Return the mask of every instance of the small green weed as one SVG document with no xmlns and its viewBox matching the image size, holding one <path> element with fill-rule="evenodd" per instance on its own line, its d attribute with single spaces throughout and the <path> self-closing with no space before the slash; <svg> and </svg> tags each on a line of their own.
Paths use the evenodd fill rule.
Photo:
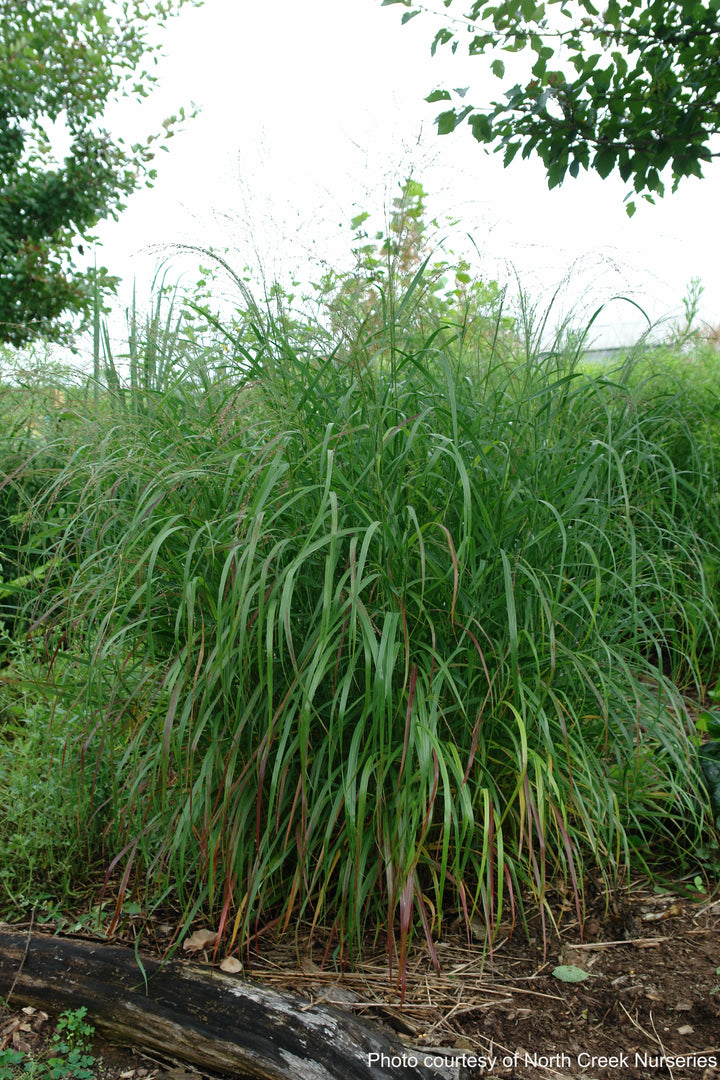
<svg viewBox="0 0 720 1080">
<path fill-rule="evenodd" d="M 78 737 L 79 716 L 63 707 L 53 678 L 42 677 L 32 662 L 15 648 L 8 651 L 11 662 L 3 668 L 0 677 L 0 912 L 36 909 L 72 896 L 76 897 L 100 848 L 102 824 L 97 811 L 103 800 L 103 780 L 101 774 L 70 767 Z M 72 666 L 72 660 L 63 658 L 59 667 Z"/>
<path fill-rule="evenodd" d="M 94 1080 L 96 1059 L 90 1052 L 94 1028 L 85 1019 L 87 1011 L 85 1007 L 63 1013 L 58 1022 L 56 1031 L 40 1056 L 32 1059 L 22 1051 L 7 1049 L 0 1052 L 0 1080 L 16 1080 L 21 1077 L 26 1080 Z"/>
</svg>

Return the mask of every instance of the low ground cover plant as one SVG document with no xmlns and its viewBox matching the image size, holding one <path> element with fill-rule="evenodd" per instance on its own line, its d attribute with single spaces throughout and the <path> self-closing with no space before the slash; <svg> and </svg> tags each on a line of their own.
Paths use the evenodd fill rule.
<svg viewBox="0 0 720 1080">
<path fill-rule="evenodd" d="M 336 962 L 342 963 L 372 935 L 384 935 L 401 968 L 411 935 L 423 933 L 431 953 L 447 917 L 484 918 L 490 937 L 503 919 L 518 918 L 530 896 L 548 919 L 550 885 L 565 880 L 582 923 L 584 879 L 590 870 L 612 888 L 634 867 L 713 860 L 713 815 L 698 758 L 698 738 L 683 692 L 699 695 L 717 680 L 718 488 L 710 437 L 715 405 L 674 389 L 657 393 L 632 363 L 600 374 L 581 371 L 577 354 L 526 349 L 521 329 L 497 336 L 464 332 L 467 323 L 442 317 L 422 336 L 412 303 L 422 276 L 414 275 L 399 296 L 387 291 L 381 320 L 359 330 L 313 351 L 311 326 L 299 337 L 280 309 L 262 309 L 244 298 L 242 347 L 206 376 L 143 389 L 138 409 L 116 392 L 66 445 L 66 459 L 34 503 L 50 571 L 29 585 L 24 612 L 30 643 L 58 702 L 83 730 L 75 763 L 81 789 L 95 791 L 98 774 L 109 777 L 103 805 L 105 859 L 116 894 L 151 907 L 171 902 L 219 927 L 225 948 L 240 948 L 264 925 L 288 932 L 300 919 L 329 929 Z"/>
<path fill-rule="evenodd" d="M 93 1080 L 97 1073 L 97 1063 L 92 1051 L 92 1040 L 95 1030 L 85 1019 L 87 1012 L 85 1006 L 77 1009 L 64 1012 L 58 1019 L 55 1032 L 38 1055 L 32 1055 L 20 1050 L 8 1048 L 0 1050 L 0 1080 L 31 1080 Z"/>
<path fill-rule="evenodd" d="M 110 785 L 106 767 L 102 763 L 81 782 L 76 764 L 81 757 L 84 731 L 78 715 L 64 709 L 57 692 L 55 676 L 47 671 L 47 663 L 37 663 L 5 633 L 0 638 L 4 651 L 4 663 L 0 670 L 0 910 L 3 914 L 33 910 L 40 921 L 45 912 L 79 903 L 91 893 L 91 872 L 102 878 L 102 845 L 107 816 L 100 810 L 107 801 Z M 69 660 L 64 656 L 57 658 L 53 667 L 62 681 Z M 81 671 L 74 671 L 72 679 L 82 679 Z"/>
</svg>

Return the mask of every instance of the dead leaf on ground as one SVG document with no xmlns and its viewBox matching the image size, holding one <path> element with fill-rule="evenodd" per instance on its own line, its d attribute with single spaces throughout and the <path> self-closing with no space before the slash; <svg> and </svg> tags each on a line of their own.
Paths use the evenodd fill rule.
<svg viewBox="0 0 720 1080">
<path fill-rule="evenodd" d="M 33 1047 L 33 1043 L 22 1035 L 19 1029 L 16 1029 L 12 1035 L 12 1045 L 14 1049 L 25 1054 L 31 1054 Z"/>
<path fill-rule="evenodd" d="M 183 950 L 190 952 L 203 950 L 217 941 L 217 932 L 205 929 L 195 930 L 192 935 L 183 942 Z"/>
<path fill-rule="evenodd" d="M 655 911 L 647 912 L 641 916 L 643 922 L 653 922 L 683 915 L 683 907 L 679 902 L 675 902 L 666 908 L 660 911 Z"/>
</svg>

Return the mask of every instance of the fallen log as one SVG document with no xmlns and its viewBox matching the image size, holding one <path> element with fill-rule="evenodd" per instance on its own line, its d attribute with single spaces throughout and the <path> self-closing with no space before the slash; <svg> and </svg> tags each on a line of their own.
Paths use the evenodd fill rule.
<svg viewBox="0 0 720 1080">
<path fill-rule="evenodd" d="M 378 1080 L 392 1076 L 396 1080 L 460 1080 L 462 1066 L 434 1061 L 431 1051 L 411 1051 L 381 1028 L 332 1006 L 315 1004 L 297 995 L 282 994 L 241 978 L 186 961 L 171 960 L 164 963 L 122 947 L 99 942 L 42 935 L 0 932 L 0 996 L 11 995 L 10 1003 L 33 1005 L 54 1014 L 86 1006 L 88 1019 L 100 1034 L 125 1045 L 146 1048 L 212 1072 L 256 1080 Z"/>
</svg>

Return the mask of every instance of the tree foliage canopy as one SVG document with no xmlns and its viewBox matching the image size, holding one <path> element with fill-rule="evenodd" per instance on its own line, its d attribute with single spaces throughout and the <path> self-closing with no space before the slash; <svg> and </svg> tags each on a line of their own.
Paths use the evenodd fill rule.
<svg viewBox="0 0 720 1080">
<path fill-rule="evenodd" d="M 107 288 L 113 281 L 104 270 L 77 270 L 74 259 L 75 248 L 102 219 L 118 216 L 126 197 L 144 181 L 151 183 L 155 172 L 149 167 L 159 135 L 151 135 L 145 142 L 128 147 L 110 135 L 100 122 L 108 103 L 120 97 L 145 98 L 156 79 L 142 62 L 156 59 L 158 45 L 149 40 L 148 33 L 193 0 L 123 0 L 122 4 L 100 0 L 71 0 L 60 5 L 53 0 L 0 0 L 0 340 L 19 346 L 39 336 L 56 341 L 69 335 L 71 316 L 90 312 L 95 288 Z M 62 165 L 55 162 L 50 135 L 55 122 L 62 123 L 71 145 Z M 174 124 L 183 117 L 183 111 L 163 122 L 164 138 L 172 134 Z"/>
<path fill-rule="evenodd" d="M 467 88 L 434 90 L 426 100 L 454 103 L 436 118 L 440 134 L 448 133 L 467 120 L 477 141 L 503 153 L 506 167 L 519 152 L 525 159 L 535 153 L 543 162 L 551 188 L 589 168 L 606 177 L 615 170 L 633 187 L 626 200 L 629 214 L 635 211 L 634 193 L 650 200 L 664 193 L 663 171 L 670 168 L 673 191 L 684 176 L 702 176 L 703 166 L 718 154 L 710 145 L 720 127 L 720 0 L 610 0 L 602 11 L 590 0 L 505 0 L 497 5 L 475 0 L 461 17 L 448 16 L 432 42 L 433 55 L 439 46 L 449 46 L 454 53 L 464 41 L 471 56 L 493 57 L 489 67 L 506 88 L 501 99 L 482 109 L 466 102 Z M 383 6 L 399 3 L 408 9 L 402 16 L 405 23 L 425 9 L 413 0 L 382 0 Z M 444 9 L 451 9 L 455 0 L 443 0 Z M 515 54 L 506 66 L 502 54 Z"/>
</svg>

